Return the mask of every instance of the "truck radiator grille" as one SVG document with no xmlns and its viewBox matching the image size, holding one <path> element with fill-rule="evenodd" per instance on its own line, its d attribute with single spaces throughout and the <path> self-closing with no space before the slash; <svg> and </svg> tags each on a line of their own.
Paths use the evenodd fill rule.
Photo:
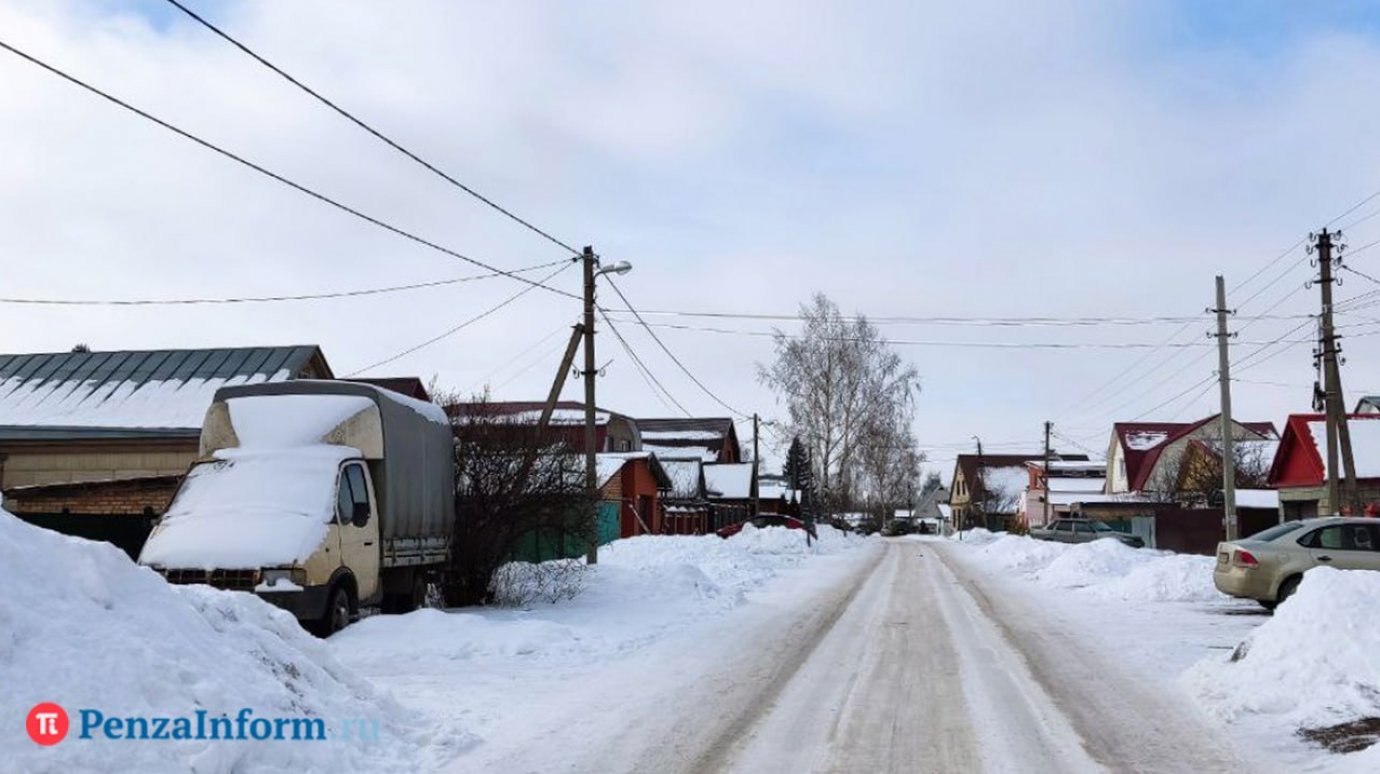
<svg viewBox="0 0 1380 774">
<path fill-rule="evenodd" d="M 182 585 L 195 584 L 203 584 L 225 590 L 253 591 L 258 582 L 259 571 L 250 569 L 221 570 L 185 569 L 168 569 L 160 571 L 169 583 Z"/>
</svg>

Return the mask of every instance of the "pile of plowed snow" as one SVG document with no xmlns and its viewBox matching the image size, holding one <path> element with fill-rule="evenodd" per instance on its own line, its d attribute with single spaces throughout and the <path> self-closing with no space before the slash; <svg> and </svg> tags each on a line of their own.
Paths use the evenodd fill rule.
<svg viewBox="0 0 1380 774">
<path fill-rule="evenodd" d="M 808 546 L 804 531 L 777 527 L 757 529 L 749 525 L 728 540 L 715 536 L 643 536 L 619 540 L 600 548 L 598 564 L 587 569 L 583 590 L 573 599 L 552 603 L 537 601 L 522 609 L 468 609 L 446 612 L 426 609 L 403 616 L 382 616 L 366 619 L 331 638 L 331 644 L 342 661 L 370 672 L 386 668 L 390 658 L 438 658 L 448 660 L 492 660 L 577 661 L 614 656 L 644 647 L 687 625 L 721 615 L 745 602 L 745 594 L 780 573 L 813 557 L 839 553 L 863 545 L 868 539 L 821 525 L 818 539 Z"/>
<path fill-rule="evenodd" d="M 414 752 L 418 746 L 455 747 L 470 743 L 462 733 L 426 728 L 410 713 L 340 664 L 325 644 L 305 633 L 291 616 L 248 594 L 221 592 L 207 587 L 173 587 L 111 545 L 62 536 L 27 524 L 0 509 L 0 719 L 1 768 L 17 771 L 192 771 L 202 774 L 238 772 L 323 771 L 409 771 L 416 768 Z M 328 738 L 324 741 L 106 740 L 96 732 L 91 739 L 81 739 L 81 709 L 97 710 L 107 717 L 194 717 L 200 709 L 210 718 L 235 715 L 247 707 L 255 718 L 321 718 Z M 52 701 L 65 709 L 71 725 L 65 741 L 43 748 L 28 739 L 22 721 L 34 705 Z M 378 728 L 378 739 L 342 738 L 347 721 L 357 729 Z"/>
<path fill-rule="evenodd" d="M 974 550 L 961 556 L 984 567 L 995 567 L 1050 588 L 1070 589 L 1101 598 L 1143 602 L 1177 602 L 1226 600 L 1212 583 L 1213 558 L 1129 547 L 1111 537 L 1079 545 L 1033 539 L 1027 536 L 982 534 L 981 529 L 965 532 L 965 543 L 970 541 Z"/>
<path fill-rule="evenodd" d="M 1183 683 L 1209 713 L 1229 722 L 1255 715 L 1272 716 L 1272 727 L 1312 728 L 1325 727 L 1359 719 L 1380 717 L 1380 618 L 1375 613 L 1380 594 L 1380 572 L 1344 571 L 1322 567 L 1307 571 L 1295 594 L 1277 609 L 1274 616 L 1254 630 L 1233 653 L 1207 658 L 1185 673 Z M 1380 768 L 1380 747 L 1363 754 Z"/>
</svg>

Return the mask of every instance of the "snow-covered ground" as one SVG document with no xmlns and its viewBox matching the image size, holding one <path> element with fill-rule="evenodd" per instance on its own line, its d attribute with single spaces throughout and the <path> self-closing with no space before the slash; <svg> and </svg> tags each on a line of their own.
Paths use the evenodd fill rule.
<svg viewBox="0 0 1380 774">
<path fill-rule="evenodd" d="M 863 538 L 822 527 L 819 541 L 807 548 L 803 531 L 780 528 L 755 529 L 749 526 L 728 541 L 715 536 L 646 536 L 618 541 L 601 549 L 598 564 L 587 571 L 582 592 L 572 600 L 513 609 L 422 610 L 405 616 L 374 616 L 333 636 L 328 644 L 337 658 L 434 722 L 464 727 L 480 741 L 458 758 L 447 749 L 422 765 L 458 771 L 569 768 L 573 759 L 598 760 L 600 747 L 613 741 L 644 712 L 657 712 L 654 697 L 673 691 L 694 677 L 668 667 L 698 665 L 701 657 L 728 643 L 740 649 L 752 648 L 750 629 L 758 614 L 773 606 L 806 606 L 812 593 L 855 569 Z"/>
<path fill-rule="evenodd" d="M 415 771 L 420 748 L 456 749 L 473 741 L 462 729 L 428 722 L 338 662 L 328 645 L 305 633 L 292 617 L 250 595 L 171 585 L 111 545 L 62 536 L 27 524 L 0 509 L 0 705 L 0 749 L 5 750 L 0 770 L 32 772 L 107 771 L 195 771 L 199 774 L 325 770 L 337 772 Z M 94 710 L 109 718 L 158 717 L 196 719 L 198 711 L 234 719 L 246 707 L 254 718 L 320 718 L 328 741 L 259 741 L 163 740 L 81 739 L 81 709 Z M 67 711 L 70 729 L 65 740 L 49 748 L 31 743 L 20 720 L 41 702 L 54 702 Z M 342 739 L 346 722 L 358 729 L 378 730 L 377 739 Z"/>
<path fill-rule="evenodd" d="M 193 771 L 199 774 L 291 771 L 434 771 L 591 769 L 626 738 L 625 729 L 715 711 L 688 691 L 719 663 L 781 639 L 769 622 L 799 618 L 828 588 L 857 573 L 869 552 L 858 549 L 878 543 L 827 528 L 809 548 L 800 530 L 747 528 L 736 537 L 640 537 L 606 546 L 575 599 L 521 609 L 425 610 L 402 616 L 371 616 L 324 642 L 306 634 L 289 615 L 248 594 L 170 585 L 110 545 L 66 537 L 31 526 L 0 510 L 0 708 L 0 748 L 6 751 L 0 771 Z M 247 707 L 253 718 L 320 718 L 326 741 L 155 739 L 80 739 L 84 710 L 98 710 L 105 718 L 189 718 L 194 734 L 199 715 L 233 720 Z M 65 740 L 48 748 L 31 743 L 20 720 L 43 701 L 64 707 L 71 727 Z M 659 711 L 679 701 L 696 702 L 662 718 Z M 666 728 L 641 743 L 654 746 Z"/>
<path fill-rule="evenodd" d="M 1134 675 L 1157 690 L 1184 695 L 1205 715 L 1227 726 L 1241 748 L 1260 751 L 1284 769 L 1318 771 L 1380 771 L 1380 747 L 1345 755 L 1333 754 L 1300 738 L 1297 731 L 1380 715 L 1380 618 L 1373 614 L 1380 595 L 1380 573 L 1338 571 L 1325 568 L 1308 572 L 1299 592 L 1271 617 L 1255 603 L 1233 599 L 1217 592 L 1212 583 L 1213 558 L 1129 548 L 1112 539 L 1072 545 L 975 530 L 945 544 L 959 562 L 1007 594 L 1016 595 L 1079 634 L 1088 647 L 1135 664 Z"/>
</svg>

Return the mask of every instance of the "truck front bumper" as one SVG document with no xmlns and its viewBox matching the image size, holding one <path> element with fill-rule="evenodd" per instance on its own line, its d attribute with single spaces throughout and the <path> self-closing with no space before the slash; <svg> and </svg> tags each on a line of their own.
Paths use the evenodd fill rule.
<svg viewBox="0 0 1380 774">
<path fill-rule="evenodd" d="M 267 602 L 294 615 L 300 621 L 315 621 L 323 618 L 328 601 L 327 596 L 328 586 L 305 586 L 299 590 L 276 592 L 261 592 L 256 595 Z"/>
</svg>

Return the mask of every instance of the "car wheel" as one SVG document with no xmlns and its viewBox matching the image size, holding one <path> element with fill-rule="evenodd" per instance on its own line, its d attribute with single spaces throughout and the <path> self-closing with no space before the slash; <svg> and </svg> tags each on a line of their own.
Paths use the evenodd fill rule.
<svg viewBox="0 0 1380 774">
<path fill-rule="evenodd" d="M 1297 589 L 1300 583 L 1300 576 L 1294 576 L 1285 580 L 1281 585 L 1277 594 L 1276 605 L 1282 605 Z"/>
<path fill-rule="evenodd" d="M 1257 600 L 1261 607 L 1268 611 L 1273 612 L 1276 608 L 1278 606 L 1278 602 L 1274 601 Z"/>
<path fill-rule="evenodd" d="M 354 606 L 352 594 L 345 585 L 337 585 L 332 591 L 328 599 L 328 604 L 321 620 L 316 627 L 318 636 L 326 638 L 346 627 L 350 622 Z"/>
</svg>

